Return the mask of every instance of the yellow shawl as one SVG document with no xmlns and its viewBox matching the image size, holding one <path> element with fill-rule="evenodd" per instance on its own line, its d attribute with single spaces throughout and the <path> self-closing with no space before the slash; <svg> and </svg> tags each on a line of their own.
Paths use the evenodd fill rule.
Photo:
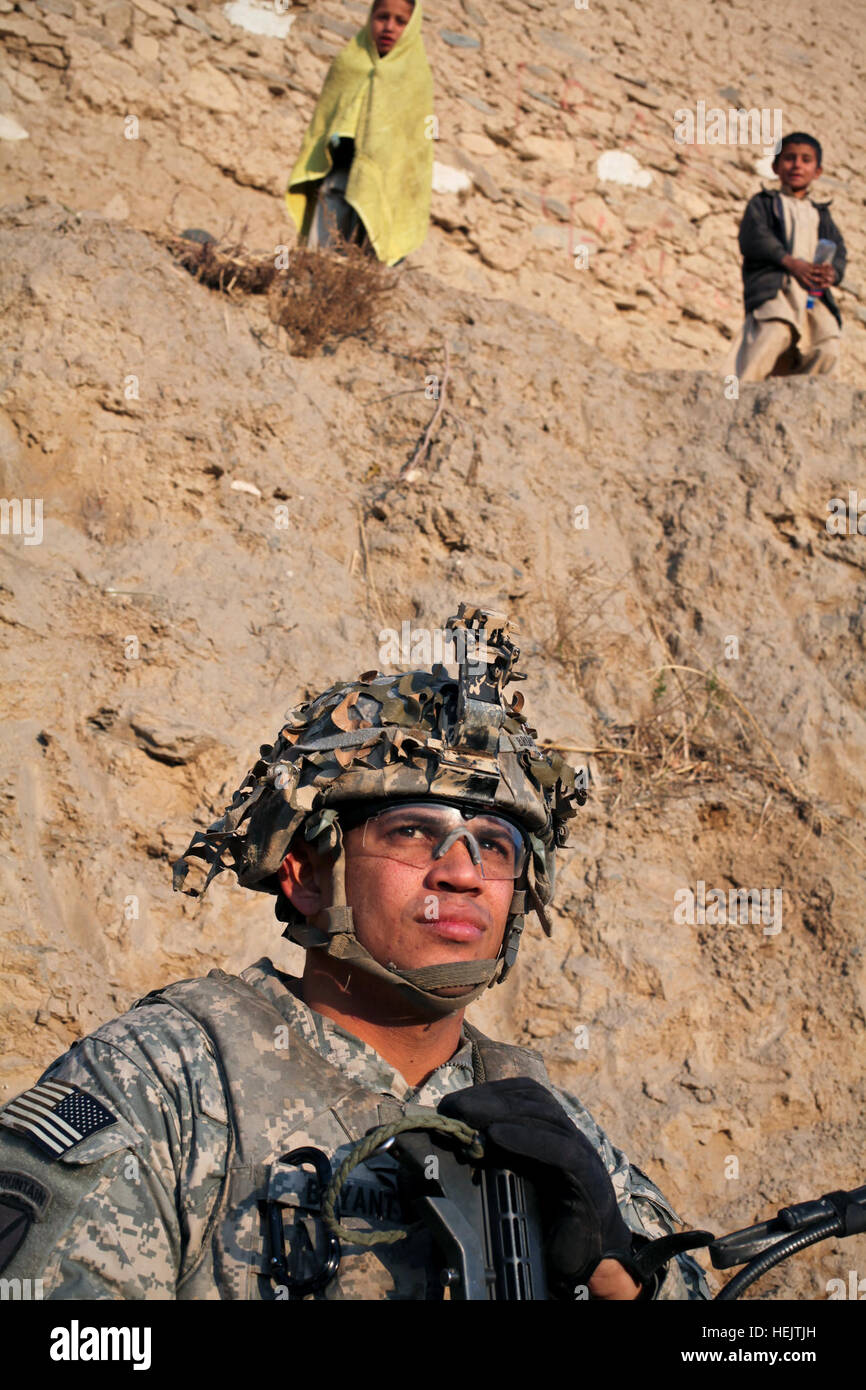
<svg viewBox="0 0 866 1390">
<path fill-rule="evenodd" d="M 433 82 L 421 35 L 421 0 L 417 0 L 411 18 L 392 50 L 380 58 L 367 23 L 335 58 L 329 70 L 286 192 L 287 207 L 302 238 L 308 235 L 315 206 L 318 182 L 329 173 L 333 163 L 327 141 L 333 135 L 354 138 L 355 152 L 344 197 L 361 219 L 378 258 L 391 266 L 424 243 L 428 228 L 431 199 L 433 152 Z"/>
</svg>

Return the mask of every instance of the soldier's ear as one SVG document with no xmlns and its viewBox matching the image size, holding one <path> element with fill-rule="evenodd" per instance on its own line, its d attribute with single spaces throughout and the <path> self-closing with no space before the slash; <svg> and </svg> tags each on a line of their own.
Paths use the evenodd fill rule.
<svg viewBox="0 0 866 1390">
<path fill-rule="evenodd" d="M 277 873 L 281 891 L 297 910 L 307 917 L 315 916 L 326 904 L 325 876 L 327 868 L 325 860 L 301 837 L 293 843 Z"/>
</svg>

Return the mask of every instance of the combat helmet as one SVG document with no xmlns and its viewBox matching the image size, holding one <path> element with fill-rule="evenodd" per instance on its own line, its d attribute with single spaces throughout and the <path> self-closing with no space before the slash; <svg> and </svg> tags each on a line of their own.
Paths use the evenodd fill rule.
<svg viewBox="0 0 866 1390">
<path fill-rule="evenodd" d="M 436 1017 L 466 1006 L 487 987 L 503 980 L 515 961 L 527 910 L 535 911 L 549 936 L 550 926 L 545 910 L 555 891 L 555 850 L 567 841 L 567 822 L 586 799 L 585 780 L 554 751 L 539 748 L 523 714 L 522 693 L 509 700 L 503 693 L 505 684 L 526 678 L 514 669 L 519 656 L 506 615 L 461 605 L 444 629 L 457 661 L 394 675 L 365 672 L 356 681 L 337 684 L 291 711 L 274 744 L 261 746 L 260 756 L 221 817 L 205 832 L 198 832 L 174 867 L 174 887 L 189 893 L 203 892 L 216 874 L 229 867 L 243 886 L 275 894 L 277 919 L 287 923 L 283 934 L 305 948 L 316 948 L 389 982 L 400 994 Z M 515 822 L 527 836 L 528 854 L 521 878 L 516 882 L 500 953 L 495 960 L 457 962 L 408 970 L 378 963 L 356 939 L 346 888 L 340 806 L 428 797 L 487 808 Z M 322 854 L 332 853 L 332 904 L 308 921 L 281 892 L 277 874 L 294 837 L 299 833 Z M 192 860 L 203 859 L 210 869 L 200 891 L 184 883 Z"/>
</svg>

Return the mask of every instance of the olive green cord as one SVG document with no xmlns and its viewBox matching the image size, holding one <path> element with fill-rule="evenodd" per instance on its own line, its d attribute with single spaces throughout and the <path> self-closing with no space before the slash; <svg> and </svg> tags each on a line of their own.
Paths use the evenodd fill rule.
<svg viewBox="0 0 866 1390">
<path fill-rule="evenodd" d="M 322 1218 L 325 1225 L 334 1235 L 349 1244 L 368 1247 L 380 1244 L 393 1244 L 409 1235 L 407 1228 L 391 1231 L 365 1232 L 348 1229 L 339 1223 L 336 1216 L 336 1205 L 341 1190 L 352 1170 L 368 1158 L 387 1141 L 401 1133 L 416 1130 L 439 1131 L 456 1139 L 466 1148 L 469 1159 L 480 1160 L 483 1156 L 483 1145 L 477 1131 L 461 1121 L 435 1114 L 428 1117 L 415 1118 L 405 1117 L 379 1127 L 369 1133 L 352 1148 L 332 1178 L 322 1203 Z"/>
</svg>

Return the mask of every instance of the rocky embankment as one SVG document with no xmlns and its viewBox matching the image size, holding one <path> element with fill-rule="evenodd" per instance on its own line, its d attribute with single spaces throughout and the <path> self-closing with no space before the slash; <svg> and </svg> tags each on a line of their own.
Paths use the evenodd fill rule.
<svg viewBox="0 0 866 1390">
<path fill-rule="evenodd" d="M 430 242 L 403 270 L 379 333 L 305 359 L 291 357 L 261 298 L 225 298 L 180 271 L 156 235 L 174 226 L 247 227 L 249 244 L 266 248 L 287 236 L 278 194 L 315 90 L 358 6 L 297 7 L 289 41 L 262 40 L 232 27 L 217 7 L 166 9 L 154 0 L 95 6 L 0 2 L 0 30 L 10 54 L 0 106 L 30 137 L 2 145 L 10 192 L 0 213 L 0 444 L 3 496 L 43 500 L 41 543 L 6 533 L 0 549 L 6 704 L 3 726 L 0 1094 L 10 1096 L 71 1042 L 159 983 L 270 954 L 292 966 L 265 899 L 219 881 L 202 905 L 170 893 L 170 864 L 196 826 L 208 823 L 300 693 L 377 664 L 384 629 L 439 625 L 462 597 L 509 610 L 519 623 L 532 722 L 593 772 L 593 791 L 563 859 L 553 941 L 530 926 L 513 979 L 475 1008 L 479 1026 L 532 1043 L 694 1225 L 725 1231 L 770 1214 L 786 1201 L 861 1182 L 866 969 L 863 958 L 866 539 L 827 531 L 829 509 L 862 479 L 863 413 L 855 297 L 847 295 L 847 381 L 777 381 L 729 394 L 715 365 L 740 317 L 730 232 L 756 179 L 728 149 L 684 161 L 662 143 L 659 113 L 735 83 L 755 103 L 797 77 L 796 119 L 828 120 L 856 67 L 841 5 L 802 62 L 771 7 L 756 21 L 743 6 L 559 9 L 531 1 L 429 6 L 427 40 L 441 105 L 439 163 L 471 174 L 471 191 L 437 195 Z M 731 304 L 705 322 L 659 280 L 629 281 L 641 212 L 667 212 L 690 246 L 669 244 L 670 274 L 686 266 Z M 622 233 L 576 271 L 556 242 L 573 224 L 538 211 L 557 140 L 573 152 L 572 186 Z M 755 1296 L 819 1298 L 856 1263 L 857 1240 L 822 1246 L 762 1281 Z M 683 921 L 676 904 L 705 890 L 782 892 L 780 914 L 757 922 Z M 840 121 L 830 135 L 837 212 L 857 258 L 856 127 Z M 654 177 L 645 189 L 597 187 L 593 161 L 609 148 L 630 151 Z M 428 461 L 399 475 L 434 413 L 424 382 L 446 371 L 449 380 Z M 566 76 L 593 98 L 572 114 L 556 106 Z M 657 152 L 638 140 L 638 111 L 656 132 Z M 139 117 L 139 140 L 124 139 L 126 116 Z M 527 65 L 514 122 L 517 63 Z M 490 264 L 520 246 L 514 266 Z"/>
</svg>

